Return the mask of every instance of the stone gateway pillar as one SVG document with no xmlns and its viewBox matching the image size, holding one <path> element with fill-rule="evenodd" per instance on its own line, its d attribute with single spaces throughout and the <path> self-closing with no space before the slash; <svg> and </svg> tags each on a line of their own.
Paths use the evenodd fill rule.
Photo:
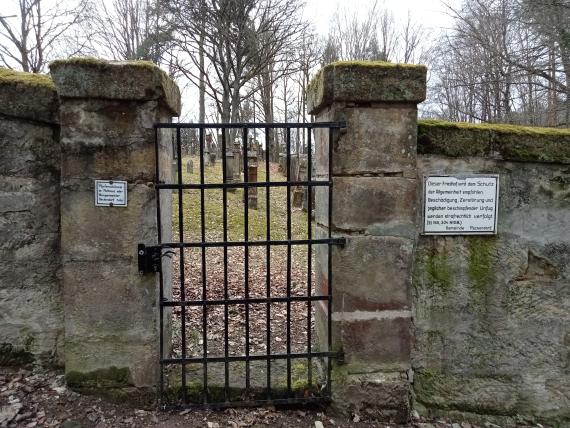
<svg viewBox="0 0 570 428">
<path fill-rule="evenodd" d="M 422 66 L 402 65 L 377 62 L 337 62 L 324 67 L 314 79 L 308 89 L 309 112 L 316 116 L 316 121 L 345 121 L 348 126 L 333 138 L 333 193 L 332 224 L 328 224 L 328 192 L 322 187 L 316 189 L 316 217 L 318 237 L 326 237 L 330 226 L 334 236 L 347 238 L 345 248 L 333 247 L 332 254 L 333 303 L 332 324 L 333 347 L 344 354 L 343 360 L 335 365 L 332 376 L 333 402 L 339 409 L 402 422 L 409 418 L 411 406 L 411 374 L 412 320 L 410 289 L 411 285 L 413 250 L 416 237 L 417 174 L 416 167 L 417 104 L 425 99 L 426 68 Z M 328 131 L 315 130 L 316 166 L 317 179 L 327 178 L 329 145 Z M 326 246 L 316 246 L 316 271 L 319 288 L 326 290 L 328 279 Z M 326 306 L 317 306 L 317 327 L 320 342 L 326 345 Z"/>
<path fill-rule="evenodd" d="M 155 173 L 155 123 L 169 121 L 180 113 L 180 95 L 177 85 L 162 71 L 149 62 L 108 62 L 91 59 L 72 59 L 53 63 L 50 69 L 60 100 L 62 162 L 61 175 L 61 243 L 65 323 L 65 367 L 67 383 L 72 387 L 83 389 L 145 388 L 157 384 L 159 368 L 158 288 L 155 275 L 140 276 L 137 267 L 137 243 L 155 244 L 157 240 Z M 114 180 L 127 182 L 127 206 L 95 206 L 95 180 Z M 172 140 L 166 136 L 161 141 L 158 154 L 164 181 L 170 182 L 172 155 Z M 162 205 L 162 223 L 163 239 L 167 240 L 171 229 L 171 201 L 166 195 Z"/>
</svg>

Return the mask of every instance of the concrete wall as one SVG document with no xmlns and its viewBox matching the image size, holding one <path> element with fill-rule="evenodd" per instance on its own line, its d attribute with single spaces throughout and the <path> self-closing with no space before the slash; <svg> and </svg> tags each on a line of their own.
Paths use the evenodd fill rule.
<svg viewBox="0 0 570 428">
<path fill-rule="evenodd" d="M 64 365 L 68 384 L 79 389 L 146 388 L 158 382 L 158 284 L 155 275 L 139 276 L 137 262 L 137 244 L 157 244 L 155 149 L 155 122 L 169 122 L 180 110 L 180 94 L 174 82 L 161 70 L 147 62 L 108 62 L 87 58 L 52 62 L 50 69 L 52 77 L 0 70 L 0 257 L 0 364 Z M 97 180 L 126 180 L 128 184 L 128 207 L 95 207 L 93 182 Z M 171 182 L 172 146 L 170 136 L 160 132 L 157 152 L 164 181 Z M 171 230 L 171 201 L 163 191 L 162 223 L 164 240 L 169 241 Z M 170 284 L 168 263 L 164 263 L 165 284 Z"/>
<path fill-rule="evenodd" d="M 53 83 L 45 76 L 37 76 L 0 69 L 0 364 L 17 364 L 37 361 L 43 364 L 61 364 L 63 355 L 63 308 L 60 275 L 59 235 L 60 227 L 60 155 L 57 95 Z"/>
<path fill-rule="evenodd" d="M 566 427 L 570 420 L 570 132 L 501 126 L 472 126 L 424 121 L 419 127 L 418 148 L 418 177 L 428 174 L 494 173 L 500 175 L 500 200 L 497 236 L 421 236 L 416 246 L 413 291 L 415 342 L 413 353 L 415 405 L 422 412 L 434 414 L 461 412 L 494 415 L 500 420 L 513 421 L 519 415 Z"/>
</svg>

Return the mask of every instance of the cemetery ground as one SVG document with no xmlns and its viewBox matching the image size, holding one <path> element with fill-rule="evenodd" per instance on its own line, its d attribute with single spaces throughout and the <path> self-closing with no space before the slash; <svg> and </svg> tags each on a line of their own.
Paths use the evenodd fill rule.
<svg viewBox="0 0 570 428">
<path fill-rule="evenodd" d="M 63 427 L 67 428 L 106 427 L 312 427 L 403 427 L 398 425 L 372 420 L 361 414 L 339 415 L 329 408 L 315 407 L 284 407 L 236 408 L 221 410 L 195 409 L 160 411 L 154 408 L 137 408 L 130 404 L 118 404 L 87 395 L 81 395 L 66 387 L 62 371 L 52 370 L 48 371 L 33 367 L 16 368 L 0 363 L 0 427 Z M 202 254 L 200 248 L 184 250 L 185 298 L 189 300 L 210 299 L 223 299 L 225 294 L 224 281 L 224 249 L 208 248 L 205 253 L 206 271 L 202 271 Z M 200 190 L 185 190 L 183 194 L 184 242 L 193 242 L 205 239 L 210 242 L 223 240 L 223 190 L 205 190 L 205 235 L 201 230 Z M 288 315 L 286 304 L 273 304 L 270 309 L 271 321 L 271 352 L 286 352 L 287 336 L 291 337 L 291 352 L 305 352 L 307 348 L 307 331 L 312 330 L 311 348 L 315 349 L 314 314 L 309 319 L 308 304 L 293 302 Z M 267 247 L 250 247 L 249 252 L 249 297 L 265 297 L 267 292 Z M 245 218 L 242 189 L 227 193 L 227 241 L 244 241 Z M 287 239 L 287 200 L 285 187 L 270 189 L 270 210 L 271 240 Z M 232 298 L 245 298 L 244 248 L 228 248 L 227 297 Z M 266 304 L 251 305 L 249 316 L 250 354 L 265 354 L 267 341 Z M 228 308 L 228 351 L 230 355 L 244 354 L 245 349 L 245 309 L 243 305 L 233 305 Z M 308 287 L 307 262 L 307 246 L 292 247 L 290 267 L 291 277 L 290 295 L 306 295 Z M 208 356 L 224 355 L 224 304 L 207 312 Z M 273 247 L 270 256 L 271 296 L 287 295 L 286 279 L 288 267 L 286 247 Z M 186 352 L 188 356 L 202 356 L 203 344 L 202 324 L 204 315 L 201 309 L 186 309 Z M 258 189 L 258 209 L 249 209 L 247 237 L 251 240 L 267 240 L 266 194 L 264 189 Z M 425 428 L 496 428 L 493 423 L 482 420 L 478 424 L 440 419 L 424 419 L 415 414 L 408 427 Z M 291 239 L 306 239 L 309 225 L 306 212 L 298 207 L 291 210 Z M 181 355 L 182 311 L 178 308 L 172 312 L 172 357 Z M 173 300 L 180 300 L 180 258 L 177 253 L 173 257 Z M 221 164 L 218 160 L 215 166 L 205 168 L 205 182 L 221 182 Z M 178 191 L 173 191 L 173 242 L 178 241 Z M 199 182 L 199 160 L 195 157 L 193 174 L 186 173 L 186 158 L 183 163 L 185 183 Z M 275 164 L 271 164 L 271 181 L 286 180 Z M 202 379 L 199 367 L 196 371 L 189 370 L 188 376 Z M 265 181 L 264 167 L 260 165 L 258 181 Z M 285 321 L 289 315 L 291 328 L 288 335 Z M 525 427 L 535 426 L 522 423 L 509 426 Z M 315 276 L 312 272 L 311 281 L 314 293 Z M 238 383 L 244 380 L 237 375 L 233 380 Z M 202 281 L 204 272 L 206 280 L 205 290 Z M 306 374 L 302 371 L 295 374 L 302 377 Z M 173 372 L 171 381 L 178 375 Z M 257 380 L 253 374 L 252 384 Z"/>
<path fill-rule="evenodd" d="M 289 338 L 291 352 L 307 352 L 310 328 L 311 349 L 315 350 L 317 345 L 313 312 L 307 302 L 292 302 L 289 306 L 285 303 L 272 303 L 269 309 L 266 303 L 250 304 L 248 315 L 244 304 L 210 306 L 205 315 L 201 307 L 186 307 L 185 314 L 186 356 L 202 356 L 205 338 L 208 356 L 223 356 L 225 351 L 225 318 L 227 309 L 228 355 L 246 355 L 246 324 L 249 325 L 249 351 L 251 355 L 266 354 L 268 339 L 272 353 L 286 353 Z M 248 291 L 245 286 L 245 249 L 241 247 L 228 247 L 226 255 L 223 248 L 207 248 L 203 256 L 200 248 L 184 250 L 185 300 L 215 300 L 252 298 L 287 297 L 287 273 L 289 269 L 291 279 L 289 293 L 293 296 L 306 296 L 309 288 L 308 278 L 307 245 L 291 247 L 291 258 L 288 265 L 286 246 L 271 246 L 269 262 L 270 285 L 268 289 L 267 246 L 253 246 L 248 248 Z M 201 196 L 199 190 L 183 191 L 184 242 L 199 242 L 244 241 L 246 223 L 242 189 L 227 192 L 226 216 L 227 232 L 224 240 L 223 191 L 209 189 L 204 191 L 204 237 L 201 233 Z M 249 241 L 287 240 L 287 191 L 285 187 L 272 187 L 270 191 L 270 236 L 267 232 L 266 189 L 258 189 L 257 209 L 248 208 L 247 237 Z M 300 208 L 291 208 L 291 239 L 307 239 L 309 225 L 306 213 Z M 181 357 L 182 309 L 176 306 L 173 311 L 173 341 L 172 358 Z M 253 388 L 266 386 L 265 361 L 251 362 L 250 373 Z M 229 369 L 233 388 L 241 388 L 245 383 L 245 368 L 243 363 L 231 363 Z M 173 258 L 173 301 L 180 300 L 180 257 L 176 253 Z M 204 181 L 210 183 L 222 183 L 221 161 L 205 168 Z M 209 365 L 210 386 L 223 386 L 224 363 Z M 173 241 L 179 241 L 178 191 L 173 191 Z M 284 360 L 272 363 L 275 384 L 286 384 Z M 302 383 L 307 376 L 307 363 L 296 361 L 293 382 Z M 191 175 L 184 170 L 183 183 L 200 183 L 199 159 L 194 158 L 195 169 Z M 188 384 L 196 383 L 196 379 L 202 379 L 202 365 L 188 366 Z M 271 164 L 270 181 L 284 181 L 286 177 L 279 172 L 276 164 Z M 180 367 L 173 367 L 171 373 L 174 378 L 174 383 L 178 383 Z M 260 182 L 266 179 L 265 167 L 260 165 L 258 176 Z M 315 294 L 315 274 L 312 268 L 311 294 Z M 206 316 L 207 333 L 205 337 L 202 327 Z M 224 259 L 227 259 L 227 272 L 224 273 Z M 270 319 L 270 330 L 267 325 L 268 310 Z M 287 332 L 287 318 L 291 328 Z M 204 261 L 206 270 L 201 269 Z M 314 238 L 314 224 L 311 233 Z"/>
</svg>

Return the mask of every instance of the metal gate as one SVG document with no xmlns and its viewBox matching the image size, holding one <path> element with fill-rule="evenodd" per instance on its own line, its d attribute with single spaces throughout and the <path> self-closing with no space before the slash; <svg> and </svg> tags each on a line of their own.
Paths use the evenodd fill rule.
<svg viewBox="0 0 570 428">
<path fill-rule="evenodd" d="M 338 357 L 331 347 L 332 270 L 331 265 L 331 246 L 344 244 L 344 239 L 332 238 L 330 230 L 319 238 L 314 236 L 312 214 L 313 208 L 313 192 L 320 187 L 328 197 L 328 221 L 330 225 L 332 211 L 333 183 L 331 178 L 333 134 L 345 126 L 341 121 L 324 123 L 220 124 L 168 123 L 155 125 L 156 153 L 156 178 L 161 176 L 159 157 L 159 133 L 171 130 L 175 162 L 173 183 L 155 182 L 157 197 L 158 244 L 153 246 L 139 245 L 139 270 L 159 272 L 160 278 L 160 374 L 159 397 L 162 408 L 173 407 L 205 406 L 212 407 L 292 404 L 329 401 L 331 394 L 331 360 Z M 281 132 L 285 143 L 285 180 L 276 180 L 271 172 L 270 151 L 266 149 L 258 161 L 265 166 L 265 180 L 253 180 L 249 173 L 251 157 L 248 135 L 255 134 L 269 142 L 270 132 Z M 208 183 L 205 178 L 206 130 L 220 132 L 222 179 L 220 183 Z M 249 232 L 250 203 L 249 192 L 259 188 L 265 195 L 265 239 L 251 239 Z M 208 220 L 206 192 L 214 189 L 221 191 L 223 209 L 221 239 L 208 240 L 206 230 Z M 242 297 L 232 297 L 228 291 L 228 252 L 235 248 L 243 249 L 244 276 Z M 237 191 L 243 195 L 243 240 L 228 240 L 228 193 Z M 216 285 L 222 298 L 211 298 L 206 289 L 207 277 L 206 252 L 216 248 L 223 252 L 223 280 Z M 292 233 L 292 190 L 307 188 L 306 206 L 306 237 L 296 240 Z M 199 162 L 194 182 L 183 179 L 183 134 L 191 130 L 197 138 Z M 250 291 L 250 252 L 254 248 L 265 248 L 264 296 L 251 296 Z M 306 249 L 306 289 L 302 295 L 291 293 L 292 248 L 303 245 Z M 305 137 L 307 172 L 304 180 L 292 180 L 292 132 L 303 132 Z M 171 191 L 176 209 L 172 216 L 179 224 L 173 242 L 163 242 L 164 231 L 161 222 L 161 194 Z M 192 218 L 200 232 L 198 239 L 192 240 L 185 235 L 185 208 L 184 191 L 199 194 L 199 218 Z M 242 338 L 243 346 L 239 352 L 230 352 L 229 314 L 237 309 L 244 311 L 245 330 Z M 322 165 L 318 178 L 312 171 L 314 153 L 313 132 L 328 132 L 328 165 Z M 315 246 L 322 246 L 327 255 L 328 284 L 322 288 L 314 285 L 312 259 Z M 300 337 L 292 337 L 293 318 L 298 311 L 293 312 L 292 305 L 303 305 L 306 319 L 306 345 L 302 351 L 292 349 L 292 340 L 299 341 Z M 253 323 L 251 311 L 253 306 L 264 308 L 263 352 L 253 352 L 251 332 Z M 171 297 L 162 268 L 164 257 L 178 257 L 179 270 L 171 274 L 178 276 L 180 285 L 177 297 Z M 198 353 L 188 351 L 189 334 L 187 328 L 189 313 L 194 310 L 201 311 L 201 328 Z M 216 308 L 223 308 L 223 332 L 218 356 L 208 346 L 212 340 L 208 333 Z M 178 355 L 169 354 L 170 338 L 164 337 L 165 325 L 171 322 L 172 310 L 180 315 L 180 326 L 174 326 L 180 345 Z M 243 170 L 243 182 L 228 176 L 228 151 L 238 146 Z M 314 305 L 320 305 L 326 315 L 325 334 L 320 334 L 319 349 L 315 349 L 315 338 L 312 330 Z M 280 189 L 285 189 L 286 218 L 271 218 L 271 196 Z M 274 296 L 272 278 L 276 269 L 281 269 L 286 281 L 286 294 Z M 286 248 L 286 262 L 284 266 L 271 266 L 272 248 Z M 272 333 L 278 326 L 286 331 L 284 349 L 276 351 Z M 285 239 L 272 239 L 271 228 L 279 221 L 284 222 Z M 199 266 L 189 265 L 185 252 L 189 249 L 200 252 Z M 284 304 L 285 318 L 277 320 L 271 310 L 275 304 Z M 197 283 L 188 284 L 188 271 L 196 268 L 200 273 Z M 297 367 L 301 367 L 304 378 L 299 387 Z M 188 295 L 189 286 L 194 292 L 192 297 Z M 264 385 L 259 385 L 260 374 Z"/>
</svg>

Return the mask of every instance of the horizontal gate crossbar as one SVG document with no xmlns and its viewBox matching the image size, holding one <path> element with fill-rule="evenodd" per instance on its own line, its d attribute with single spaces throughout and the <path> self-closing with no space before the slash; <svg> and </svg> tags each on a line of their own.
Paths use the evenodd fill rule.
<svg viewBox="0 0 570 428">
<path fill-rule="evenodd" d="M 195 306 L 211 306 L 228 304 L 228 305 L 251 304 L 275 303 L 296 302 L 307 302 L 326 301 L 331 297 L 326 295 L 324 296 L 299 296 L 281 297 L 259 298 L 228 299 L 210 300 L 198 300 L 176 301 L 167 301 L 161 302 L 161 306 L 168 307 Z"/>
<path fill-rule="evenodd" d="M 163 243 L 158 245 L 159 247 L 166 248 L 197 248 L 220 247 L 240 247 L 263 246 L 269 245 L 274 246 L 303 245 L 321 245 L 326 244 L 344 246 L 346 242 L 345 238 L 325 238 L 321 239 L 276 240 L 246 241 L 209 242 L 193 242 L 171 243 Z"/>
<path fill-rule="evenodd" d="M 161 360 L 161 364 L 165 365 L 178 364 L 203 363 L 205 362 L 210 363 L 238 362 L 247 361 L 287 360 L 296 359 L 319 358 L 339 358 L 339 352 L 312 352 L 308 353 L 263 354 L 251 355 L 233 355 L 214 357 L 197 357 L 175 358 L 167 358 Z"/>
<path fill-rule="evenodd" d="M 296 181 L 288 182 L 284 181 L 282 182 L 251 182 L 229 183 L 211 183 L 199 184 L 195 183 L 183 184 L 157 184 L 154 186 L 158 189 L 203 189 L 233 189 L 256 188 L 283 187 L 300 186 L 313 186 L 317 187 L 322 186 L 329 186 L 333 183 L 329 181 Z"/>
<path fill-rule="evenodd" d="M 293 128 L 312 129 L 318 128 L 339 129 L 346 128 L 346 122 L 326 122 L 304 123 L 295 123 L 291 122 L 283 123 L 158 123 L 154 125 L 155 128 L 168 129 L 180 129 L 184 128 L 203 129 L 208 129 L 210 128 L 217 129 L 289 129 Z"/>
</svg>

